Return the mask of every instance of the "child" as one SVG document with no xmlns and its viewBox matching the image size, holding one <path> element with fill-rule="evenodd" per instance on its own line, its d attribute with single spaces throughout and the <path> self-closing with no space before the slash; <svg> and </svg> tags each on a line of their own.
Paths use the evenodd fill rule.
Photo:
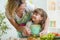
<svg viewBox="0 0 60 40">
<path fill-rule="evenodd" d="M 46 13 L 43 9 L 39 8 L 38 8 L 34 10 L 30 21 L 28 23 L 27 21 L 26 28 L 26 29 L 29 35 L 31 34 L 31 28 L 30 30 L 31 25 L 41 25 L 41 30 L 39 34 L 43 31 L 45 27 L 45 23 L 47 18 L 47 14 Z M 36 27 L 36 29 L 37 29 L 37 28 Z"/>
</svg>

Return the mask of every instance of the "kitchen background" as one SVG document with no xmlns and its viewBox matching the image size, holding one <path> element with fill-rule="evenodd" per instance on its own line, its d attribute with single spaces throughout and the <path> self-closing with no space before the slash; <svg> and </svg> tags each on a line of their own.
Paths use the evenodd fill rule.
<svg viewBox="0 0 60 40">
<path fill-rule="evenodd" d="M 42 8 L 47 12 L 49 19 L 49 26 L 47 30 L 49 31 L 47 32 L 55 32 L 60 33 L 60 0 L 26 0 L 28 1 L 32 4 L 37 7 Z M 17 34 L 16 30 L 10 23 L 6 17 L 4 20 L 5 21 L 6 21 L 7 26 L 11 29 L 6 30 L 7 34 L 4 34 L 4 35 L 0 37 L 1 38 L 4 40 L 7 38 L 12 37 L 16 37 L 17 39 Z M 0 0 L 0 13 L 3 13 L 4 15 L 5 11 L 5 7 L 8 0 Z"/>
</svg>

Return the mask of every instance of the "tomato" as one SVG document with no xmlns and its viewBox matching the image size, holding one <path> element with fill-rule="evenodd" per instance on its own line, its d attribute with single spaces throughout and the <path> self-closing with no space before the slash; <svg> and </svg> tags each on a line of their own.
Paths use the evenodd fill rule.
<svg viewBox="0 0 60 40">
<path fill-rule="evenodd" d="M 58 36 L 58 33 L 53 32 L 52 34 L 55 34 L 53 35 Z"/>
<path fill-rule="evenodd" d="M 60 34 L 56 35 L 59 36 L 60 36 Z"/>
</svg>

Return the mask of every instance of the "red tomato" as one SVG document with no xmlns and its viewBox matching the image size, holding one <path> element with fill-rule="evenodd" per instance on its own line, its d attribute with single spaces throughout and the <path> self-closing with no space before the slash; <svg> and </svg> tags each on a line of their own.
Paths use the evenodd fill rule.
<svg viewBox="0 0 60 40">
<path fill-rule="evenodd" d="M 57 35 L 60 36 L 60 34 Z"/>
<path fill-rule="evenodd" d="M 53 35 L 58 36 L 58 33 L 53 32 L 52 34 L 55 34 Z"/>
</svg>

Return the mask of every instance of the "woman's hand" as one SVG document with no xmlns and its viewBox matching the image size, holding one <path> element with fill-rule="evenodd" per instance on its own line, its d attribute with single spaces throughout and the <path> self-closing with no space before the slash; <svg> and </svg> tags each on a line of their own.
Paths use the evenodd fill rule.
<svg viewBox="0 0 60 40">
<path fill-rule="evenodd" d="M 40 36 L 44 35 L 44 32 L 40 32 L 39 34 Z"/>
<path fill-rule="evenodd" d="M 25 28 L 22 33 L 24 37 L 25 36 L 30 36 L 31 34 L 31 33 L 30 29 L 27 29 Z"/>
<path fill-rule="evenodd" d="M 46 30 L 42 30 L 39 34 L 41 36 L 45 35 L 46 33 L 47 35 L 47 31 Z"/>
<path fill-rule="evenodd" d="M 30 30 L 28 29 L 24 29 L 22 34 L 24 35 L 22 36 L 30 36 L 31 34 Z"/>
<path fill-rule="evenodd" d="M 47 18 L 47 21 L 46 19 L 44 30 L 43 30 L 38 34 L 41 36 L 47 34 L 47 32 L 49 25 L 49 18 Z"/>
</svg>

